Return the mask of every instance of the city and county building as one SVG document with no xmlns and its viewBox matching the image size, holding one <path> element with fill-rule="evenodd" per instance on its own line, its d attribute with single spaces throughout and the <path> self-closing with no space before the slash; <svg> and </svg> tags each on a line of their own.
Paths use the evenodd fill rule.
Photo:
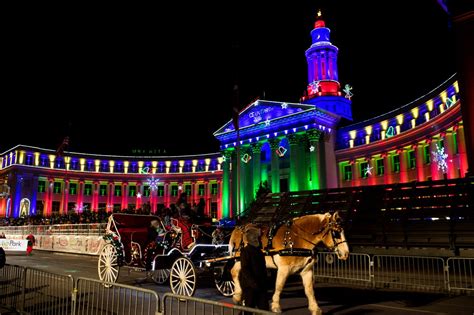
<svg viewBox="0 0 474 315">
<path fill-rule="evenodd" d="M 468 165 L 458 82 L 454 75 L 425 95 L 393 111 L 368 120 L 348 125 L 347 121 L 352 121 L 351 100 L 351 86 L 339 84 L 337 61 L 338 48 L 330 42 L 330 31 L 320 18 L 311 32 L 312 44 L 306 51 L 308 70 L 308 86 L 305 94 L 298 103 L 258 100 L 248 106 L 213 134 L 220 142 L 220 152 L 189 156 L 116 156 L 69 152 L 57 155 L 55 150 L 19 145 L 0 154 L 0 217 L 18 217 L 22 215 L 64 213 L 69 211 L 137 209 L 147 207 L 153 212 L 177 202 L 180 193 L 186 193 L 190 205 L 205 201 L 205 214 L 217 219 L 233 216 L 247 208 L 261 185 L 267 185 L 272 192 L 297 191 L 344 187 L 400 183 L 458 178 L 466 176 Z"/>
</svg>

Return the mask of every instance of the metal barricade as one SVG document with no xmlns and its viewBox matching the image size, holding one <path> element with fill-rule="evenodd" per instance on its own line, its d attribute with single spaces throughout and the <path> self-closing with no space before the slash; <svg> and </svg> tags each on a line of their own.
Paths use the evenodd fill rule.
<svg viewBox="0 0 474 315">
<path fill-rule="evenodd" d="M 160 301 L 156 292 L 150 290 L 116 283 L 107 283 L 97 280 L 85 278 L 78 278 L 75 282 L 75 288 L 73 298 L 73 306 L 75 314 L 86 314 L 90 315 L 101 314 L 140 315 L 154 315 L 159 314 L 160 306 Z"/>
<path fill-rule="evenodd" d="M 370 268 L 371 264 L 371 260 L 370 256 L 366 254 L 352 253 L 351 252 L 347 260 L 338 260 L 336 253 L 323 252 L 319 252 L 316 257 L 316 261 L 313 268 L 314 274 L 314 278 L 326 279 L 331 282 L 344 283 L 367 286 L 371 286 L 372 277 Z"/>
<path fill-rule="evenodd" d="M 0 305 L 6 306 L 10 308 L 16 309 L 20 309 L 23 303 L 23 294 L 25 285 L 26 273 L 26 268 L 19 266 L 6 264 L 3 268 L 0 269 Z"/>
<path fill-rule="evenodd" d="M 456 258 L 452 257 L 447 259 L 447 281 L 448 289 L 450 293 L 466 293 L 470 295 L 474 295 L 474 258 Z"/>
<path fill-rule="evenodd" d="M 48 314 L 56 314 L 60 315 L 67 314 L 72 314 L 71 307 L 71 297 L 74 282 L 72 276 L 61 275 L 27 267 L 26 274 L 26 279 L 24 289 L 23 302 L 21 310 L 31 315 Z"/>
<path fill-rule="evenodd" d="M 166 293 L 163 297 L 163 303 L 162 314 L 165 315 L 189 315 L 187 314 L 196 315 L 201 314 L 206 315 L 210 314 L 223 315 L 235 315 L 243 313 L 248 314 L 275 315 L 275 313 L 268 311 L 245 307 L 228 303 L 213 301 L 206 299 L 199 298 Z"/>
<path fill-rule="evenodd" d="M 446 281 L 446 276 L 444 270 L 444 261 L 442 258 L 434 257 L 410 256 L 378 255 L 373 256 L 373 264 L 374 286 L 381 288 L 389 288 L 404 289 L 427 292 L 445 292 L 447 289 L 445 285 Z"/>
</svg>

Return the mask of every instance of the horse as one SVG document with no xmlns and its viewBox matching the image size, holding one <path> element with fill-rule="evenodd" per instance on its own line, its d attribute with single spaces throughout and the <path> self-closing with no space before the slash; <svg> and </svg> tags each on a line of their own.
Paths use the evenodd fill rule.
<svg viewBox="0 0 474 315">
<path fill-rule="evenodd" d="M 342 260 L 346 260 L 349 255 L 349 249 L 338 212 L 331 215 L 329 212 L 324 214 L 313 214 L 294 218 L 279 226 L 274 233 L 270 241 L 267 234 L 269 227 L 262 227 L 262 234 L 261 238 L 262 248 L 267 249 L 267 253 L 265 257 L 267 269 L 277 269 L 277 274 L 275 288 L 271 304 L 271 311 L 281 313 L 280 296 L 288 276 L 298 273 L 301 277 L 308 302 L 308 308 L 312 315 L 322 314 L 314 295 L 313 284 L 313 266 L 315 262 L 314 251 L 317 244 L 321 242 Z M 253 224 L 250 224 L 233 229 L 229 243 L 229 250 L 232 256 L 238 258 L 238 252 L 243 243 L 243 234 L 246 227 Z M 235 285 L 233 299 L 235 303 L 240 303 L 242 298 L 242 290 L 238 278 L 241 263 L 237 260 L 230 272 Z"/>
</svg>

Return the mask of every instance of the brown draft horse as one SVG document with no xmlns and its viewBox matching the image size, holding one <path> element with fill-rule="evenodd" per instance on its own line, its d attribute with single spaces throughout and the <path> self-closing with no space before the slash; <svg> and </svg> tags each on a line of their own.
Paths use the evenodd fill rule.
<svg viewBox="0 0 474 315">
<path fill-rule="evenodd" d="M 346 260 L 349 255 L 349 248 L 342 228 L 340 224 L 340 217 L 336 211 L 332 216 L 330 213 L 307 215 L 292 219 L 291 224 L 285 224 L 279 227 L 273 237 L 271 255 L 266 255 L 266 268 L 277 269 L 277 275 L 274 294 L 272 298 L 271 309 L 274 312 L 281 312 L 280 301 L 280 296 L 288 276 L 297 273 L 301 276 L 304 288 L 308 301 L 308 308 L 312 315 L 322 314 L 314 295 L 313 284 L 313 266 L 315 262 L 314 257 L 310 254 L 306 256 L 293 256 L 287 252 L 292 248 L 296 251 L 312 251 L 318 243 L 322 242 L 325 246 L 336 253 L 339 259 Z M 230 254 L 238 256 L 238 250 L 243 244 L 243 231 L 245 227 L 240 227 L 233 230 L 229 243 Z M 240 269 L 240 262 L 236 262 L 231 271 L 232 277 L 235 284 L 235 289 L 233 299 L 235 303 L 240 303 L 242 296 L 242 290 L 239 283 L 238 276 Z M 262 227 L 262 244 L 263 248 L 267 248 L 268 240 L 267 235 L 268 227 Z M 282 250 L 286 251 L 286 255 L 283 254 Z"/>
</svg>

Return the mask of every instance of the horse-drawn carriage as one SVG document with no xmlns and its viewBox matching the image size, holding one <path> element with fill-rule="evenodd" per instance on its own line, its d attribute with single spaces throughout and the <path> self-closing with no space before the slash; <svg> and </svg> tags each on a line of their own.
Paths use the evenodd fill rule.
<svg viewBox="0 0 474 315">
<path fill-rule="evenodd" d="M 110 216 L 104 237 L 105 243 L 100 253 L 98 264 L 99 279 L 108 283 L 116 283 L 121 268 L 125 267 L 140 271 L 147 271 L 153 281 L 159 285 L 169 281 L 172 292 L 176 294 L 192 296 L 195 292 L 198 276 L 203 273 L 212 273 L 217 288 L 225 297 L 233 294 L 234 288 L 227 262 L 218 258 L 228 256 L 228 244 L 210 244 L 210 242 L 202 243 L 198 235 L 203 232 L 200 226 L 183 224 L 180 220 L 172 220 L 171 226 L 165 226 L 160 217 L 149 215 L 139 215 L 114 213 Z M 150 226 L 156 220 L 158 224 L 157 228 L 164 232 L 159 241 L 150 240 Z M 191 242 L 185 241 L 191 238 Z"/>
</svg>

